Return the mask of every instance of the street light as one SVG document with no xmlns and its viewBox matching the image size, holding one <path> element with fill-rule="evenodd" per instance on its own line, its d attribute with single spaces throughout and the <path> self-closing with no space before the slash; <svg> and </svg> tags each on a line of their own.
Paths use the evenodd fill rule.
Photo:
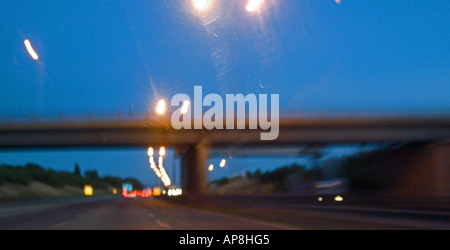
<svg viewBox="0 0 450 250">
<path fill-rule="evenodd" d="M 149 147 L 148 150 L 148 156 L 151 157 L 154 155 L 154 151 L 152 147 Z"/>
<path fill-rule="evenodd" d="M 226 164 L 226 160 L 224 159 L 222 159 L 219 165 L 221 168 L 225 167 Z"/>
<path fill-rule="evenodd" d="M 248 0 L 246 7 L 247 12 L 253 13 L 254 12 L 259 11 L 263 5 L 265 1 L 263 0 Z"/>
<path fill-rule="evenodd" d="M 159 100 L 156 107 L 156 112 L 158 115 L 162 115 L 166 113 L 167 109 L 166 101 L 164 100 Z"/>
<path fill-rule="evenodd" d="M 215 165 L 211 164 L 210 165 L 208 168 L 208 169 L 210 172 L 214 170 L 214 166 Z"/>
<path fill-rule="evenodd" d="M 166 151 L 165 147 L 161 147 L 159 153 L 160 156 L 165 156 L 166 152 Z"/>
<path fill-rule="evenodd" d="M 196 10 L 201 12 L 205 12 L 209 10 L 211 6 L 214 1 L 215 0 L 192 0 L 193 5 Z"/>
</svg>

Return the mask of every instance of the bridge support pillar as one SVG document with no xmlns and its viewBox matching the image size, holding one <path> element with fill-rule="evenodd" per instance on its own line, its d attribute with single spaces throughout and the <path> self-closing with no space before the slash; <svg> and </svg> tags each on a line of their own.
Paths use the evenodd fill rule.
<svg viewBox="0 0 450 250">
<path fill-rule="evenodd" d="M 410 196 L 442 198 L 446 198 L 450 197 L 450 142 L 442 143 L 424 146 L 418 150 L 416 150 L 406 162 L 407 168 L 402 173 L 402 175 L 397 184 L 397 191 Z"/>
<path fill-rule="evenodd" d="M 187 149 L 185 153 L 182 157 L 181 163 L 182 167 L 182 186 L 186 195 L 190 199 L 194 199 L 199 196 L 203 194 L 207 191 L 207 161 L 209 157 L 210 147 L 207 143 L 203 142 L 198 143 L 198 144 Z"/>
</svg>

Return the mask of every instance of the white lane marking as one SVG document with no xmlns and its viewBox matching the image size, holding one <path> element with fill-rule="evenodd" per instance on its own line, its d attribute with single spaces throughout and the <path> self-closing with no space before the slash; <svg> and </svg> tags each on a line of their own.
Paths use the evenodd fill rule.
<svg viewBox="0 0 450 250">
<path fill-rule="evenodd" d="M 294 227 L 272 223 L 271 222 L 259 221 L 251 219 L 233 215 L 222 213 L 198 209 L 187 207 L 186 208 L 207 214 L 211 214 L 211 215 L 227 217 L 231 219 L 244 221 L 248 223 L 258 224 L 263 226 L 267 226 L 275 228 L 277 228 L 280 230 L 306 230 L 308 229 L 298 227 Z"/>
</svg>

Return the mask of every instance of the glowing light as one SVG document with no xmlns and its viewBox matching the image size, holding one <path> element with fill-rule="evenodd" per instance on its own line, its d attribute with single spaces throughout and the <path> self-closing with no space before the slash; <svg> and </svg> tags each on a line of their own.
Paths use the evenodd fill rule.
<svg viewBox="0 0 450 250">
<path fill-rule="evenodd" d="M 213 4 L 214 0 L 192 0 L 193 5 L 196 10 L 201 12 L 205 12 L 209 10 L 212 5 L 212 2 Z"/>
<path fill-rule="evenodd" d="M 183 102 L 183 107 L 182 105 L 180 112 L 181 110 L 181 114 L 185 114 L 189 111 L 190 105 L 190 101 L 187 100 Z"/>
<path fill-rule="evenodd" d="M 337 196 L 333 199 L 337 202 L 342 202 L 343 201 L 343 197 L 339 195 Z"/>
<path fill-rule="evenodd" d="M 213 171 L 214 170 L 214 166 L 212 163 L 208 168 L 209 171 Z"/>
<path fill-rule="evenodd" d="M 166 151 L 165 147 L 161 147 L 159 153 L 160 156 L 165 156 L 166 152 Z"/>
<path fill-rule="evenodd" d="M 148 198 L 148 197 L 152 196 L 152 190 L 150 188 L 146 188 L 148 189 L 144 190 L 144 196 Z"/>
<path fill-rule="evenodd" d="M 163 156 L 159 156 L 159 160 L 158 161 L 159 165 L 159 170 L 161 174 L 160 180 L 161 179 L 162 183 L 163 182 L 166 187 L 171 185 L 171 183 L 170 178 L 169 178 L 167 173 L 163 165 Z"/>
<path fill-rule="evenodd" d="M 149 161 L 151 169 L 153 169 L 158 178 L 161 178 L 162 176 L 162 175 L 159 169 L 156 165 L 155 161 L 154 160 L 152 155 L 149 159 Z"/>
<path fill-rule="evenodd" d="M 114 187 L 112 191 L 115 196 L 117 193 L 117 189 L 115 188 Z"/>
<path fill-rule="evenodd" d="M 168 196 L 178 196 L 182 195 L 182 189 L 178 188 L 174 189 L 169 189 L 168 192 Z"/>
<path fill-rule="evenodd" d="M 153 156 L 154 155 L 154 151 L 152 147 L 150 147 L 148 148 L 148 152 L 147 152 L 149 157 Z"/>
<path fill-rule="evenodd" d="M 323 198 L 322 197 L 318 197 L 318 201 L 321 202 L 323 201 Z"/>
<path fill-rule="evenodd" d="M 253 12 L 259 11 L 263 5 L 265 1 L 263 0 L 249 0 L 246 6 L 246 9 L 247 11 L 252 13 Z"/>
<path fill-rule="evenodd" d="M 225 167 L 226 164 L 226 160 L 224 159 L 222 159 L 219 165 L 221 168 Z"/>
<path fill-rule="evenodd" d="M 93 194 L 93 190 L 92 186 L 88 185 L 85 185 L 84 188 L 84 192 L 85 196 L 92 196 Z"/>
<path fill-rule="evenodd" d="M 159 100 L 156 107 L 156 113 L 160 115 L 162 115 L 166 113 L 167 108 L 166 101 L 164 100 Z"/>
<path fill-rule="evenodd" d="M 322 184 L 315 185 L 316 188 L 329 188 L 337 186 L 342 185 L 342 182 L 340 181 L 336 181 L 332 183 Z"/>
<path fill-rule="evenodd" d="M 161 194 L 161 188 L 159 187 L 154 187 L 153 190 L 153 196 L 160 196 Z"/>
<path fill-rule="evenodd" d="M 27 38 L 24 42 L 25 45 L 27 50 L 30 55 L 34 60 L 38 60 L 39 58 L 39 57 L 31 45 L 30 41 Z"/>
<path fill-rule="evenodd" d="M 157 166 L 155 161 L 154 158 L 154 152 L 153 148 L 150 147 L 147 153 L 149 157 L 150 168 L 154 171 L 157 177 L 161 179 L 161 180 L 165 186 L 169 186 L 171 185 L 171 181 L 163 165 L 163 159 L 166 153 L 166 151 L 165 147 L 161 147 L 159 151 L 158 166 Z"/>
</svg>

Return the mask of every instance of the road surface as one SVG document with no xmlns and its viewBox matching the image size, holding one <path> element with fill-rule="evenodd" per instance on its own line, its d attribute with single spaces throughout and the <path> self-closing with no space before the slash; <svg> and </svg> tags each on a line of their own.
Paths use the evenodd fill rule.
<svg viewBox="0 0 450 250">
<path fill-rule="evenodd" d="M 14 204 L 5 204 L 0 206 L 0 229 L 17 230 L 141 230 L 247 230 L 261 229 L 266 230 L 284 230 L 293 228 L 285 226 L 227 215 L 196 209 L 168 203 L 154 199 L 136 199 L 126 200 L 121 197 L 96 197 L 92 198 L 80 198 L 46 203 L 42 202 L 29 202 Z"/>
<path fill-rule="evenodd" d="M 339 207 L 326 207 L 282 204 L 278 203 L 260 204 L 247 200 L 247 204 L 240 203 L 233 205 L 216 202 L 211 206 L 202 205 L 202 209 L 192 206 L 179 205 L 153 198 L 125 199 L 120 196 L 76 198 L 71 199 L 47 201 L 34 201 L 0 204 L 0 229 L 15 230 L 159 230 L 271 230 L 328 229 L 450 229 L 450 212 L 444 212 L 394 211 L 374 208 L 370 209 Z"/>
</svg>

